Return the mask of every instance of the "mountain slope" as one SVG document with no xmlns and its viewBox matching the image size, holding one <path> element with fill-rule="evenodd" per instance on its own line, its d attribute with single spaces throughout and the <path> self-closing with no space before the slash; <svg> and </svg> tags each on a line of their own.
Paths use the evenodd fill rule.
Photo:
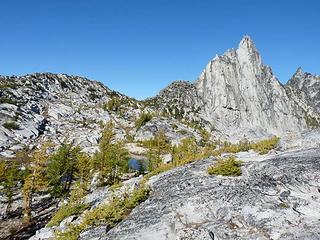
<svg viewBox="0 0 320 240">
<path fill-rule="evenodd" d="M 313 107 L 315 112 L 320 112 L 320 76 L 318 75 L 313 75 L 309 73 L 305 72 L 300 68 L 298 68 L 298 69 L 291 79 L 290 79 L 286 85 L 287 86 L 299 91 L 304 94 L 304 97 L 308 104 L 309 105 Z"/>
<path fill-rule="evenodd" d="M 0 77 L 1 90 L 0 95 L 0 150 L 5 151 L 4 156 L 9 155 L 15 151 L 31 147 L 45 141 L 50 141 L 57 142 L 62 141 L 67 137 L 73 140 L 83 148 L 90 148 L 97 143 L 100 136 L 100 127 L 102 123 L 107 121 L 112 118 L 130 126 L 127 120 L 134 116 L 121 117 L 106 110 L 104 105 L 114 97 L 116 97 L 127 104 L 121 107 L 133 109 L 127 112 L 134 114 L 134 106 L 134 100 L 109 89 L 98 82 L 89 80 L 85 78 L 60 74 L 42 73 L 40 74 L 33 74 L 20 77 Z M 117 132 L 119 138 L 124 138 L 124 130 L 119 128 Z"/>
<path fill-rule="evenodd" d="M 137 140 L 149 139 L 156 134 L 157 124 L 165 129 L 170 140 L 177 143 L 183 138 L 198 135 L 195 130 L 168 116 L 160 118 L 157 116 L 158 110 L 149 107 L 144 103 L 111 90 L 99 82 L 80 77 L 62 74 L 42 73 L 38 73 L 19 77 L 0 77 L 0 157 L 13 157 L 16 152 L 30 150 L 46 141 L 50 141 L 58 144 L 67 139 L 80 147 L 86 152 L 92 153 L 96 151 L 102 130 L 103 124 L 111 120 L 115 123 L 116 140 L 125 140 L 137 138 Z M 154 117 L 146 128 L 137 129 L 135 122 L 143 111 L 153 112 Z"/>
</svg>

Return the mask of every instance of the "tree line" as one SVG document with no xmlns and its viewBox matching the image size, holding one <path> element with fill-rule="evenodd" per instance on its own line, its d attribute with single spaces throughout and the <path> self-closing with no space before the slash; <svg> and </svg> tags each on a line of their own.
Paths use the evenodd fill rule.
<svg viewBox="0 0 320 240">
<path fill-rule="evenodd" d="M 35 195 L 50 193 L 50 195 L 56 198 L 67 197 L 75 183 L 85 190 L 89 190 L 91 180 L 92 180 L 94 173 L 98 173 L 99 185 L 112 185 L 120 181 L 121 175 L 128 171 L 129 152 L 124 148 L 124 143 L 115 141 L 114 123 L 110 122 L 105 125 L 99 145 L 99 150 L 92 156 L 82 152 L 80 147 L 64 141 L 58 149 L 54 153 L 50 154 L 51 150 L 55 147 L 52 143 L 46 143 L 34 152 L 25 166 L 21 166 L 17 161 L 0 161 L 0 183 L 3 193 L 7 200 L 6 215 L 9 216 L 11 211 L 14 193 L 22 189 L 23 201 L 23 220 L 27 223 L 32 220 L 32 207 Z"/>
</svg>

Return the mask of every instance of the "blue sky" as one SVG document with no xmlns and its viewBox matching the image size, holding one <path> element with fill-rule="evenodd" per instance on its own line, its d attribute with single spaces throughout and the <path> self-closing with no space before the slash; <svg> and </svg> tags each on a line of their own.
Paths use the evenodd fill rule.
<svg viewBox="0 0 320 240">
<path fill-rule="evenodd" d="M 0 75 L 19 75 L 36 72 L 48 72 L 74 74 L 101 81 L 109 87 L 133 97 L 140 99 L 154 95 L 173 80 L 195 80 L 210 59 L 230 48 L 236 47 L 244 34 L 249 34 L 256 44 L 266 64 L 271 66 L 281 82 L 285 83 L 300 65 L 307 72 L 320 74 L 320 1 L 316 0 L 295 1 L 291 0 L 271 0 L 267 1 L 249 0 L 218 1 L 210 0 L 71 0 L 37 1 L 33 0 L 0 0 Z"/>
</svg>

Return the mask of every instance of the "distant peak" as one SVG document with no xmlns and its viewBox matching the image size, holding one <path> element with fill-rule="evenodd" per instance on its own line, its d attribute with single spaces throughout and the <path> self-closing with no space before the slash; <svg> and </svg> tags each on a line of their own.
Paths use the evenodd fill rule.
<svg viewBox="0 0 320 240">
<path fill-rule="evenodd" d="M 304 73 L 302 68 L 300 66 L 296 71 L 294 75 L 294 77 L 301 77 Z"/>
<path fill-rule="evenodd" d="M 252 43 L 252 41 L 251 37 L 247 34 L 245 34 L 242 39 L 241 41 L 251 41 Z"/>
<path fill-rule="evenodd" d="M 256 48 L 254 43 L 249 35 L 245 35 L 241 40 L 239 44 L 239 48 L 243 48 L 250 49 L 256 51 Z"/>
</svg>

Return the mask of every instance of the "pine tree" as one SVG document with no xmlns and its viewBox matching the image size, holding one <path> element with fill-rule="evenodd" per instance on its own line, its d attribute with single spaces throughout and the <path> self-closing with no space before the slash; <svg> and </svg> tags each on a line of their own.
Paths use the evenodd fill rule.
<svg viewBox="0 0 320 240">
<path fill-rule="evenodd" d="M 144 160 L 137 160 L 138 167 L 138 171 L 139 175 L 144 174 L 146 169 L 145 168 Z"/>
</svg>

